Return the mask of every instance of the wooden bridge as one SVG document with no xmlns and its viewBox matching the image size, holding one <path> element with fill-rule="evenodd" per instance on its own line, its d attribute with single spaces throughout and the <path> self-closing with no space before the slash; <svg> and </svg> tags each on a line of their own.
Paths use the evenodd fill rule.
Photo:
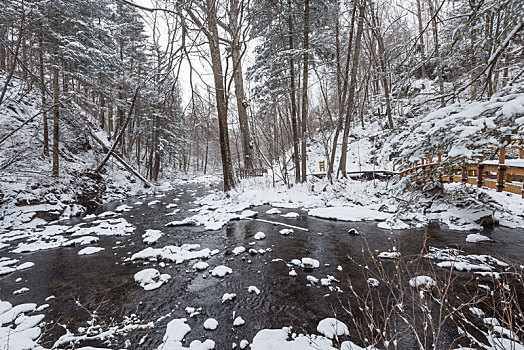
<svg viewBox="0 0 524 350">
<path fill-rule="evenodd" d="M 524 150 L 520 143 L 515 142 L 506 147 L 498 150 L 499 155 L 498 160 L 480 160 L 475 164 L 469 164 L 465 166 L 458 166 L 448 169 L 447 173 L 442 174 L 438 180 L 445 183 L 461 182 L 494 189 L 498 192 L 502 191 L 519 194 L 524 198 Z M 436 163 L 432 161 L 432 156 L 427 159 L 421 159 L 420 163 L 414 167 L 399 172 L 400 178 L 419 172 L 423 174 L 439 167 L 442 160 L 439 153 Z M 506 159 L 506 152 L 509 150 L 517 150 L 519 159 Z M 430 176 L 421 178 L 421 180 L 435 180 L 431 175 Z M 393 169 L 395 172 L 395 163 Z"/>
<path fill-rule="evenodd" d="M 263 168 L 238 168 L 240 169 L 236 169 L 236 174 L 238 178 L 242 179 L 252 177 L 258 177 L 265 176 L 263 175 L 268 173 L 267 169 Z"/>
</svg>

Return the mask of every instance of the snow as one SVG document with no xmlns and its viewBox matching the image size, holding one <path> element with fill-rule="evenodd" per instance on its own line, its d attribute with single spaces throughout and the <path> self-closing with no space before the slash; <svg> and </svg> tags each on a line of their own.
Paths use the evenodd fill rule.
<svg viewBox="0 0 524 350">
<path fill-rule="evenodd" d="M 215 330 L 218 326 L 218 322 L 216 319 L 212 318 L 208 318 L 204 323 L 203 325 L 204 329 L 209 330 Z"/>
<path fill-rule="evenodd" d="M 361 206 L 347 206 L 345 207 L 336 207 L 320 208 L 312 209 L 308 211 L 308 215 L 321 218 L 328 219 L 343 221 L 365 221 L 382 220 L 386 220 L 392 217 L 392 215 Z"/>
<path fill-rule="evenodd" d="M 294 232 L 294 230 L 292 229 L 283 229 L 279 231 L 281 235 L 288 235 Z"/>
<path fill-rule="evenodd" d="M 81 249 L 78 253 L 78 255 L 91 255 L 99 252 L 105 250 L 105 248 L 99 247 L 88 247 Z"/>
<path fill-rule="evenodd" d="M 379 285 L 379 281 L 377 279 L 373 278 L 368 278 L 367 283 L 372 287 L 378 287 Z"/>
<path fill-rule="evenodd" d="M 268 210 L 267 209 L 266 214 L 272 215 L 277 214 L 281 214 L 281 211 L 280 210 L 276 208 L 273 208 Z"/>
<path fill-rule="evenodd" d="M 259 295 L 261 293 L 259 289 L 255 286 L 249 286 L 248 288 L 248 292 L 251 293 L 256 293 L 254 294 Z"/>
<path fill-rule="evenodd" d="M 400 257 L 400 252 L 395 251 L 393 252 L 383 252 L 379 253 L 378 257 L 384 259 L 394 259 Z"/>
<path fill-rule="evenodd" d="M 331 340 L 325 337 L 312 335 L 313 336 L 298 335 L 298 336 L 291 334 L 291 330 L 287 327 L 282 329 L 263 329 L 258 332 L 253 339 L 251 346 L 251 350 L 337 350 L 333 346 L 333 344 Z"/>
<path fill-rule="evenodd" d="M 191 330 L 190 326 L 186 324 L 187 320 L 186 318 L 182 318 L 178 319 L 174 319 L 167 324 L 166 332 L 163 338 L 163 344 L 157 350 L 173 350 L 182 349 L 181 343 L 185 337 Z"/>
<path fill-rule="evenodd" d="M 222 300 L 221 298 L 222 302 L 222 303 L 230 301 L 236 297 L 236 294 L 234 293 L 225 293 L 224 295 L 223 293 Z"/>
<path fill-rule="evenodd" d="M 332 339 L 339 336 L 345 335 L 349 335 L 349 331 L 346 324 L 334 318 L 325 318 L 318 323 L 317 330 L 318 332 L 328 338 Z"/>
<path fill-rule="evenodd" d="M 44 349 L 38 346 L 38 340 L 41 334 L 41 329 L 39 325 L 44 318 L 44 315 L 36 315 L 26 316 L 25 313 L 30 313 L 36 310 L 36 304 L 31 303 L 21 304 L 14 306 L 8 302 L 0 300 L 0 349 L 18 350 L 35 349 Z"/>
<path fill-rule="evenodd" d="M 177 246 L 167 246 L 160 248 L 155 248 L 149 247 L 131 256 L 131 260 L 150 260 L 154 261 L 159 260 L 165 260 L 175 262 L 176 264 L 180 264 L 186 261 L 196 259 L 206 259 L 213 255 L 214 251 L 212 251 L 208 248 L 197 250 L 201 246 L 198 244 L 185 244 L 179 247 Z"/>
<path fill-rule="evenodd" d="M 237 327 L 241 326 L 245 324 L 245 320 L 241 319 L 243 318 L 239 316 L 235 318 L 233 322 L 233 326 L 236 327 Z"/>
<path fill-rule="evenodd" d="M 254 239 L 257 240 L 261 240 L 265 238 L 266 236 L 264 232 L 258 232 L 254 235 Z"/>
<path fill-rule="evenodd" d="M 317 284 L 319 282 L 318 278 L 317 278 L 313 276 L 309 275 L 305 278 L 312 284 Z"/>
<path fill-rule="evenodd" d="M 410 279 L 409 283 L 411 287 L 415 288 L 419 288 L 422 287 L 428 289 L 429 289 L 433 288 L 436 284 L 433 278 L 432 278 L 428 276 L 421 275 Z"/>
<path fill-rule="evenodd" d="M 469 309 L 472 314 L 479 318 L 483 318 L 485 314 L 482 310 L 476 307 L 470 307 Z"/>
<path fill-rule="evenodd" d="M 144 243 L 149 244 L 153 244 L 157 242 L 163 235 L 163 233 L 159 230 L 148 229 L 142 236 L 144 239 Z"/>
<path fill-rule="evenodd" d="M 137 272 L 134 276 L 134 280 L 139 283 L 142 288 L 147 291 L 153 290 L 159 288 L 162 284 L 166 283 L 172 277 L 167 274 L 162 274 L 156 269 L 152 268 L 148 268 Z"/>
<path fill-rule="evenodd" d="M 281 217 L 288 218 L 298 218 L 300 215 L 298 213 L 294 212 L 288 212 L 288 213 L 280 215 Z"/>
<path fill-rule="evenodd" d="M 320 262 L 317 260 L 312 258 L 306 257 L 301 259 L 301 266 L 305 268 L 317 268 L 320 266 Z"/>
<path fill-rule="evenodd" d="M 234 255 L 238 255 L 246 251 L 246 248 L 242 246 L 238 246 L 240 247 L 235 247 L 232 252 Z"/>
<path fill-rule="evenodd" d="M 232 273 L 232 269 L 228 267 L 223 265 L 218 265 L 220 266 L 215 267 L 211 272 L 212 275 L 216 277 L 223 277 L 228 274 L 230 274 Z"/>
<path fill-rule="evenodd" d="M 467 239 L 466 237 L 466 242 L 473 243 L 488 241 L 492 240 L 488 237 L 480 234 L 468 234 Z"/>
<path fill-rule="evenodd" d="M 205 262 L 197 262 L 191 267 L 193 268 L 200 271 L 207 269 L 209 266 L 209 264 Z"/>
</svg>

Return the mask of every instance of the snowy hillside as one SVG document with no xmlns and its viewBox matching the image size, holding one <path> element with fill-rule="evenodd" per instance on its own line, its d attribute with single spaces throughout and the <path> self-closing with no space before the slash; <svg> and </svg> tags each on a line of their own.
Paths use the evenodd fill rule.
<svg viewBox="0 0 524 350">
<path fill-rule="evenodd" d="M 99 175 L 93 171 L 103 156 L 101 147 L 92 141 L 90 134 L 91 130 L 100 135 L 104 134 L 90 115 L 71 102 L 65 102 L 61 111 L 60 140 L 59 148 L 60 156 L 60 175 L 58 179 L 51 176 L 52 164 L 50 156 L 45 157 L 43 150 L 43 117 L 39 115 L 6 139 L 0 146 L 0 205 L 1 229 L 12 229 L 37 225 L 48 221 L 75 216 L 89 208 L 93 208 L 101 203 L 105 199 L 121 197 L 141 190 L 142 186 L 116 164 L 110 163 L 105 174 Z M 14 78 L 11 82 L 5 99 L 0 108 L 0 139 L 4 138 L 40 112 L 40 94 L 29 87 L 22 80 Z M 52 144 L 52 119 L 49 123 L 50 137 L 50 144 Z M 5 74 L 0 79 L 0 85 L 4 84 Z M 49 112 L 49 120 L 53 114 Z"/>
</svg>

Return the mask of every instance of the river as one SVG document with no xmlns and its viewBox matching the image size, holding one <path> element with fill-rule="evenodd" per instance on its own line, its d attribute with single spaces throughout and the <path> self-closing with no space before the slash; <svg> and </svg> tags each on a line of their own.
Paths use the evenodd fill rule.
<svg viewBox="0 0 524 350">
<path fill-rule="evenodd" d="M 506 259 L 516 264 L 524 264 L 524 229 L 493 228 L 485 232 L 493 241 L 485 243 L 465 243 L 467 233 L 448 230 L 435 223 L 426 228 L 389 232 L 378 228 L 375 222 L 338 222 L 314 218 L 299 210 L 281 209 L 283 213 L 297 210 L 301 216 L 295 219 L 265 214 L 270 206 L 251 208 L 259 213 L 257 218 L 302 227 L 309 231 L 296 230 L 287 237 L 279 233 L 283 226 L 252 220 L 231 221 L 219 231 L 206 231 L 201 227 L 164 227 L 169 221 L 181 219 L 191 214 L 188 210 L 195 208 L 194 199 L 209 190 L 209 185 L 183 185 L 162 197 L 130 198 L 122 203 L 132 206 L 131 210 L 118 214 L 136 228 L 133 235 L 101 237 L 97 245 L 106 249 L 93 255 L 79 256 L 78 252 L 82 247 L 65 247 L 21 254 L 1 252 L 0 256 L 35 262 L 33 268 L 0 277 L 0 299 L 16 304 L 33 301 L 39 305 L 49 303 L 50 307 L 44 311 L 46 324 L 40 344 L 50 348 L 65 331 L 59 324 L 65 325 L 73 332 L 86 325 L 95 310 L 99 322 L 105 327 L 122 322 L 125 317 L 135 314 L 142 324 L 154 321 L 154 327 L 135 330 L 115 337 L 109 346 L 100 340 L 83 342 L 81 346 L 139 349 L 155 349 L 161 345 L 167 323 L 174 318 L 187 317 L 192 330 L 187 336 L 186 346 L 193 340 L 214 339 L 217 349 L 231 349 L 233 343 L 239 344 L 242 339 L 252 340 L 260 329 L 293 326 L 293 332 L 313 334 L 320 319 L 334 316 L 350 325 L 351 321 L 344 310 L 350 295 L 348 280 L 360 289 L 368 285 L 362 271 L 352 260 L 365 265 L 367 247 L 374 253 L 397 249 L 405 256 L 414 256 L 419 252 L 427 234 L 427 245 L 440 248 L 461 247 L 465 254 L 485 254 Z M 227 265 L 234 272 L 223 278 L 211 277 L 208 271 L 195 272 L 191 267 L 196 260 L 178 264 L 168 263 L 163 267 L 156 263 L 128 260 L 131 255 L 147 247 L 141 240 L 146 229 L 157 229 L 165 233 L 153 247 L 199 243 L 203 248 L 218 249 L 219 253 L 205 260 L 210 266 Z M 145 267 L 153 267 L 172 276 L 168 283 L 152 291 L 143 290 L 134 280 L 133 275 Z M 305 256 L 320 261 L 320 267 L 309 271 L 285 263 Z M 239 246 L 258 249 L 272 248 L 264 253 L 233 255 L 232 249 Z M 334 277 L 330 288 L 319 283 L 311 285 L 306 278 L 309 274 L 318 278 Z M 219 324 L 215 331 L 205 331 L 201 324 L 209 317 L 215 318 Z M 114 209 L 123 202 L 114 202 L 98 209 L 95 214 Z M 165 207 L 176 200 L 180 212 L 172 216 L 165 215 L 173 210 Z M 189 318 L 185 307 L 202 308 L 199 315 Z M 233 314 L 242 318 L 247 322 L 239 327 L 233 327 Z M 233 301 L 222 303 L 223 293 L 236 293 Z M 430 271 L 434 265 L 424 260 L 420 271 Z M 31 288 L 27 293 L 12 295 L 22 285 Z M 262 240 L 254 240 L 254 235 L 261 230 L 267 237 Z M 248 286 L 257 286 L 261 294 L 248 293 Z M 458 276 L 465 281 L 469 280 L 471 273 L 459 272 Z M 360 232 L 358 236 L 347 234 L 351 227 Z M 147 205 L 152 200 L 160 200 L 159 205 Z M 291 270 L 296 270 L 297 277 L 288 275 Z M 78 224 L 81 218 L 67 224 Z"/>
</svg>

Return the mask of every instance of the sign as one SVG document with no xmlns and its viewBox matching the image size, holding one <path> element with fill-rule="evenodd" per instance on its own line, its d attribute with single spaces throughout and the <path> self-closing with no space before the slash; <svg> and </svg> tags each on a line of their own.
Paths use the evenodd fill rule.
<svg viewBox="0 0 524 350">
<path fill-rule="evenodd" d="M 321 171 L 325 171 L 325 161 L 319 161 L 319 170 Z"/>
</svg>

